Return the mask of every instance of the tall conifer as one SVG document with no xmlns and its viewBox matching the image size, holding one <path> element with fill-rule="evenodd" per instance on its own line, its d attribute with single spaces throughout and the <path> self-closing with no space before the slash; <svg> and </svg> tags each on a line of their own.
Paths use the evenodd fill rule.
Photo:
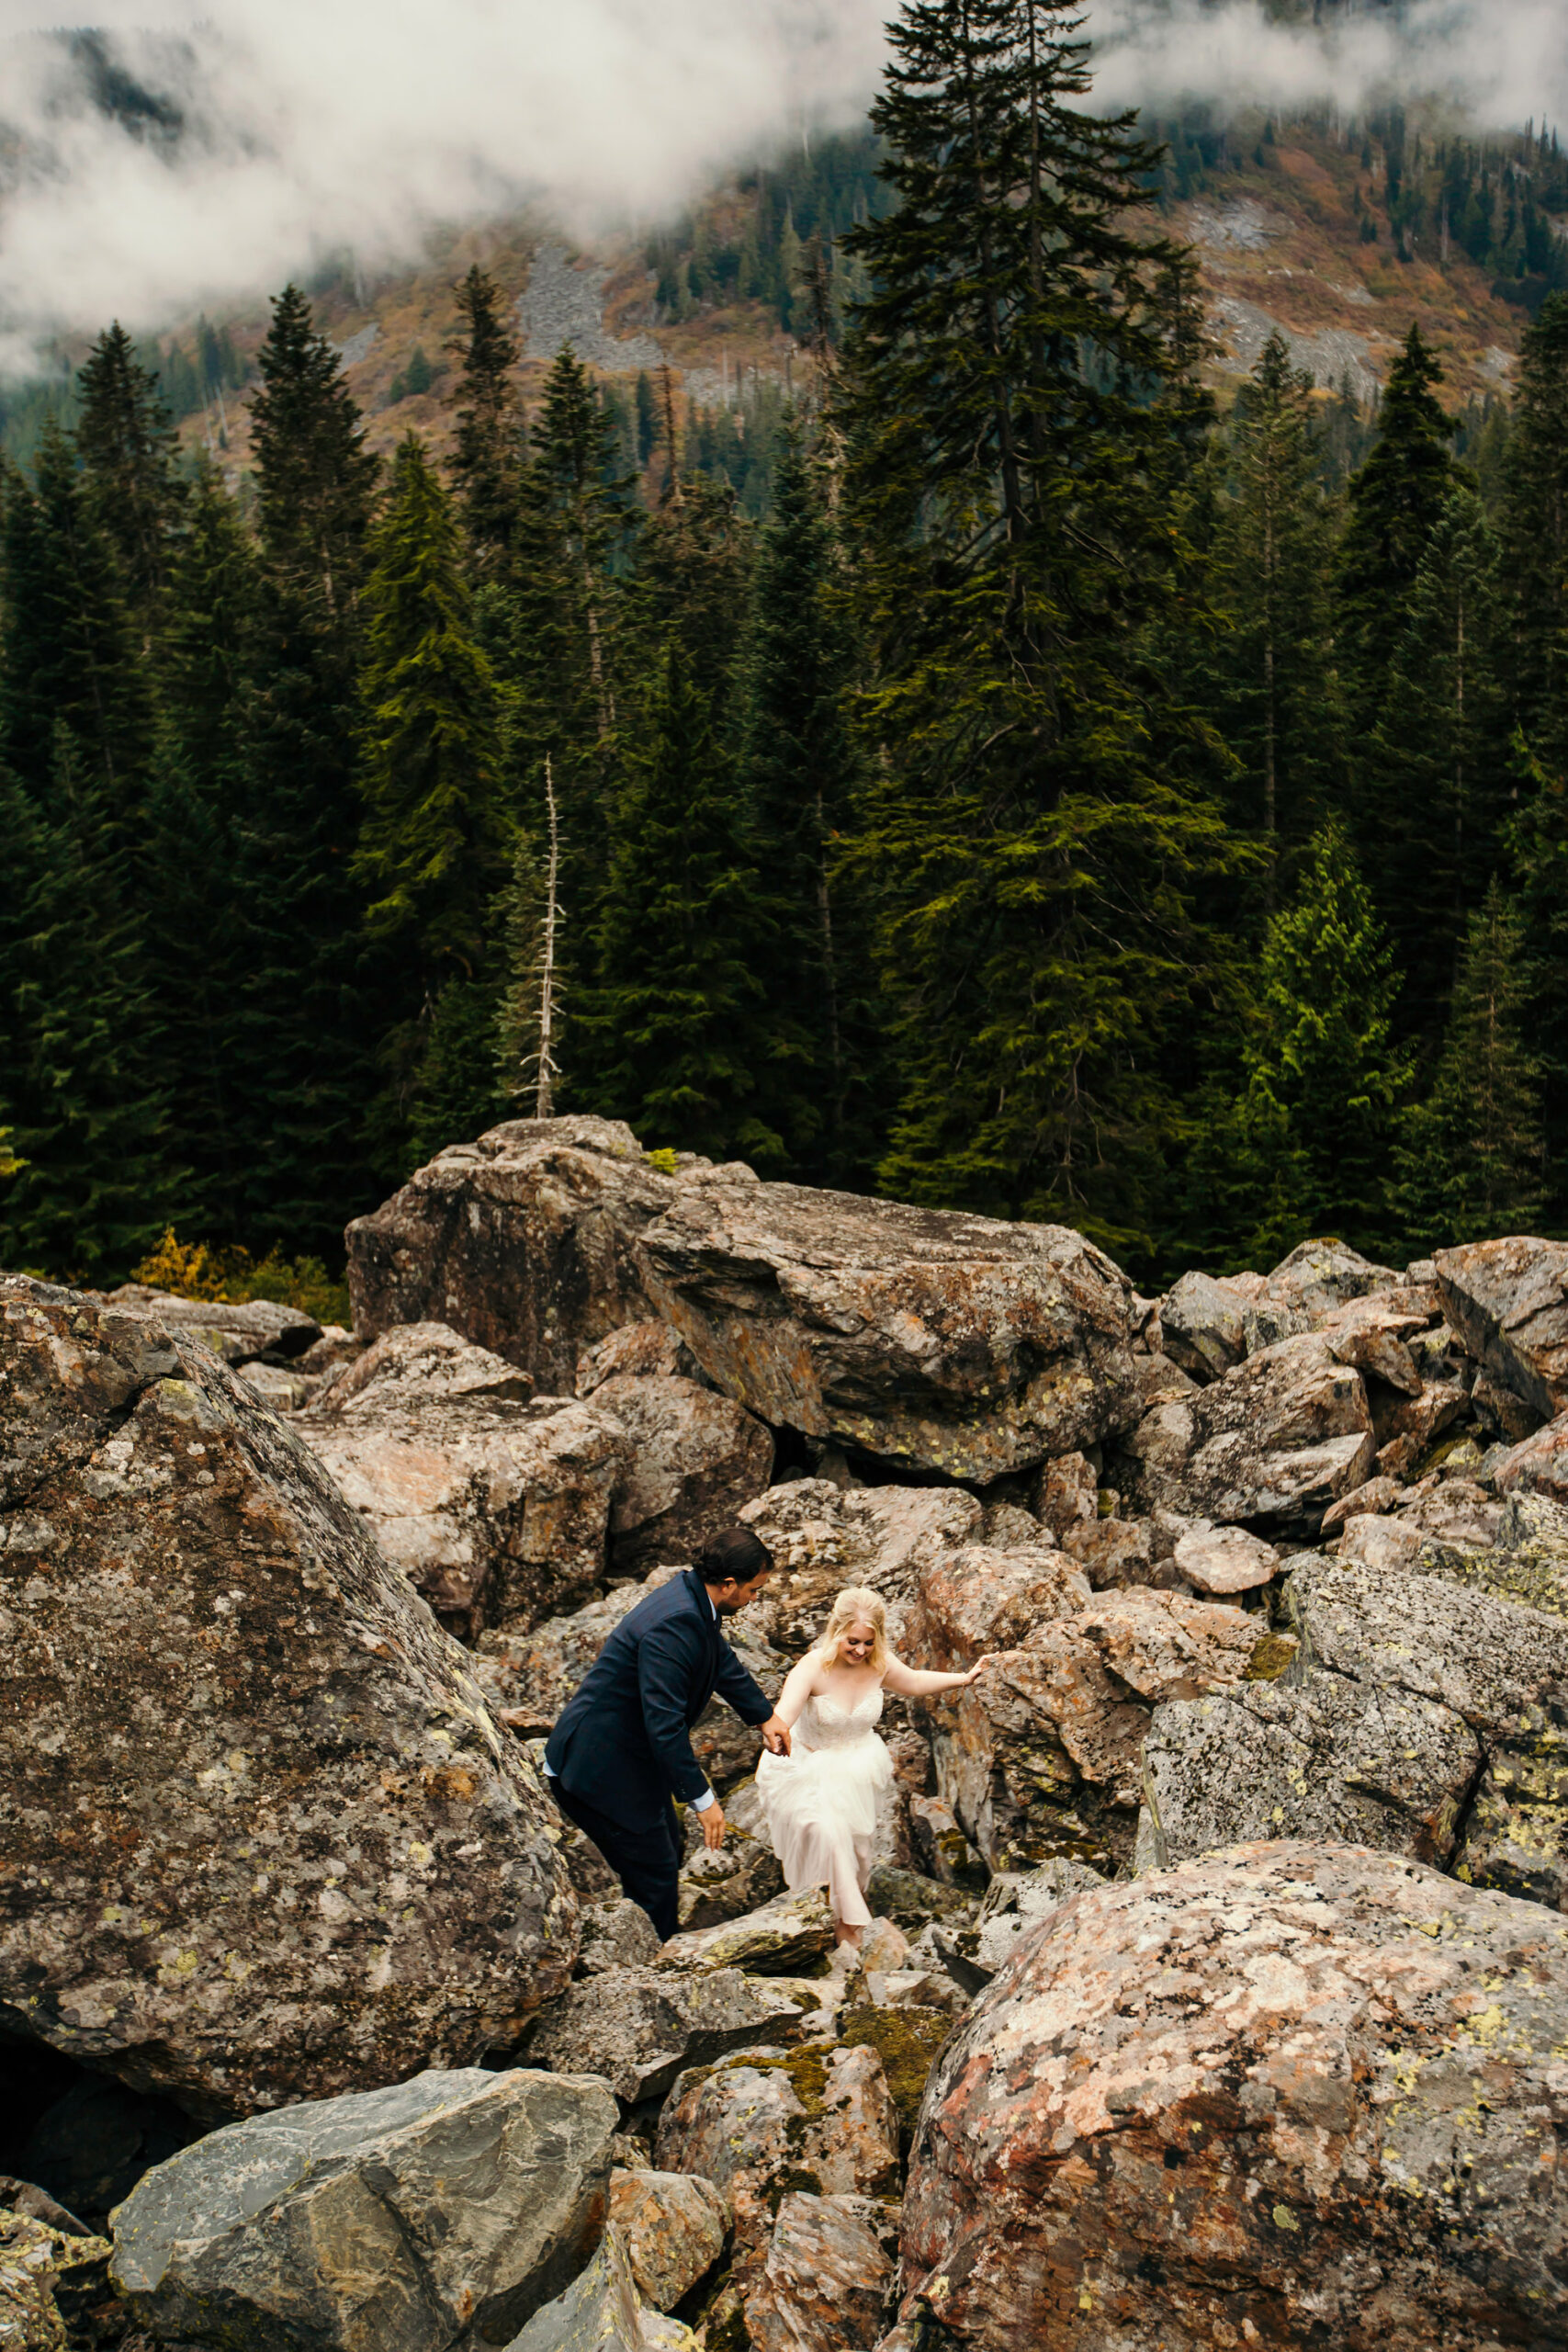
<svg viewBox="0 0 1568 2352">
<path fill-rule="evenodd" d="M 145 631 L 152 628 L 169 568 L 174 526 L 181 504 L 183 487 L 176 470 L 177 440 L 156 377 L 141 365 L 131 338 L 117 322 L 99 337 L 77 378 L 82 407 L 73 435 L 96 514 L 118 562 L 124 594 Z"/>
<path fill-rule="evenodd" d="M 1075 14 L 1040 0 L 909 0 L 891 29 L 894 60 L 873 113 L 896 206 L 848 239 L 871 287 L 848 335 L 840 413 L 850 447 L 845 502 L 857 566 L 856 617 L 868 682 L 861 705 L 868 778 L 858 857 L 880 894 L 880 956 L 905 1093 L 881 1180 L 892 1192 L 1015 1214 L 1063 1215 L 1123 1242 L 1147 1231 L 1157 1182 L 1158 1041 L 1191 981 L 1190 884 L 1226 857 L 1222 818 L 1186 785 L 1182 723 L 1139 650 L 1151 617 L 1174 608 L 1172 496 L 1196 422 L 1191 297 L 1179 254 L 1138 215 L 1155 157 L 1122 119 L 1075 107 L 1091 80 Z"/>
<path fill-rule="evenodd" d="M 1522 337 L 1518 393 L 1506 454 L 1503 519 L 1504 580 L 1510 610 L 1510 687 L 1514 718 L 1537 753 L 1560 773 L 1568 774 L 1568 294 L 1553 293 Z"/>
<path fill-rule="evenodd" d="M 518 559 L 524 460 L 524 418 L 516 374 L 522 345 L 507 322 L 502 296 L 493 278 L 475 263 L 457 290 L 456 300 L 462 326 L 451 347 L 460 362 L 454 401 L 457 426 L 452 460 L 471 571 L 476 582 L 509 580 Z"/>
<path fill-rule="evenodd" d="M 1444 371 L 1414 323 L 1399 356 L 1393 364 L 1380 409 L 1378 443 L 1349 485 L 1350 516 L 1341 553 L 1340 594 L 1349 654 L 1352 689 L 1363 722 L 1375 716 L 1405 608 L 1431 538 L 1455 486 L 1454 429 L 1435 395 Z"/>
</svg>

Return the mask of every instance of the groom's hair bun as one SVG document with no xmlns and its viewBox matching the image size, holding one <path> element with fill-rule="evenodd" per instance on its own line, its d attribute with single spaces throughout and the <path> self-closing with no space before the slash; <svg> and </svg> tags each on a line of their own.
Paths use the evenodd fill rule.
<svg viewBox="0 0 1568 2352">
<path fill-rule="evenodd" d="M 738 1525 L 721 1531 L 701 1552 L 694 1564 L 705 1583 L 718 1586 L 732 1579 L 739 1584 L 747 1584 L 773 1566 L 773 1555 L 766 1545 L 750 1530 Z"/>
</svg>

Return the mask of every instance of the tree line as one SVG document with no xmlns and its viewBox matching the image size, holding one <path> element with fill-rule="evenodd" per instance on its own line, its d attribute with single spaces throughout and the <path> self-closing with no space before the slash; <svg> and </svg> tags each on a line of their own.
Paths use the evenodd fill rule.
<svg viewBox="0 0 1568 2352">
<path fill-rule="evenodd" d="M 158 382 L 114 326 L 81 370 L 79 419 L 6 475 L 0 517 L 0 812 L 9 875 L 0 913 L 0 1249 L 6 1262 L 94 1281 L 121 1277 L 169 1227 L 193 1243 L 341 1258 L 341 1227 L 439 1148 L 546 1105 L 626 1118 L 648 1147 L 748 1159 L 764 1174 L 1083 1227 L 1150 1282 L 1187 1263 L 1267 1262 L 1310 1233 L 1405 1256 L 1477 1232 L 1562 1227 L 1568 1203 L 1568 297 L 1551 295 L 1526 333 L 1517 398 L 1484 481 L 1458 458 L 1438 359 L 1414 328 L 1390 374 L 1370 452 L 1343 489 L 1324 455 L 1334 415 L 1276 338 L 1222 420 L 1205 390 L 1195 267 L 1146 203 L 1158 159 L 1134 118 L 1099 119 L 1071 16 L 1039 0 L 909 0 L 875 109 L 884 193 L 842 238 L 859 295 L 835 344 L 820 300 L 810 388 L 779 426 L 770 513 L 752 521 L 725 472 L 700 470 L 665 385 L 645 478 L 626 469 L 625 431 L 569 348 L 525 415 L 510 313 L 481 268 L 458 288 L 446 458 L 410 434 L 382 467 L 304 295 L 279 295 L 260 356 L 248 481 L 181 458 Z"/>
</svg>

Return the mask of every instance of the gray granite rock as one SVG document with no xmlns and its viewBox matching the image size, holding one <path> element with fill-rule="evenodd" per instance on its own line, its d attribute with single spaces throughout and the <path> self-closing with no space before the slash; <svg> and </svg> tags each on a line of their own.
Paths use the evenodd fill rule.
<svg viewBox="0 0 1568 2352">
<path fill-rule="evenodd" d="M 698 2340 L 684 2324 L 645 2305 L 639 2296 L 627 2252 L 614 2231 L 607 2233 L 595 2256 L 566 2292 L 536 2312 L 506 2348 L 506 2352 L 697 2352 Z"/>
<path fill-rule="evenodd" d="M 525 2071 L 469 2070 L 425 2073 L 385 2089 L 293 2107 L 216 2132 L 150 2173 L 116 2213 L 113 2278 L 132 2313 L 161 2341 L 216 2341 L 237 2352 L 444 2352 L 504 2344 L 527 2317 L 581 2270 L 604 2228 L 617 2110 L 604 2083 Z"/>
<path fill-rule="evenodd" d="M 0 1920 L 0 2030 L 45 2041 L 138 2089 L 165 2091 L 203 2120 L 400 2078 L 431 2062 L 458 2064 L 516 2042 L 530 2012 L 568 1977 L 575 1947 L 575 1910 L 532 1763 L 491 1721 L 463 1654 L 377 1550 L 314 1455 L 200 1342 L 150 1317 L 17 1277 L 0 1282 L 0 1838 L 7 1892 Z"/>
</svg>

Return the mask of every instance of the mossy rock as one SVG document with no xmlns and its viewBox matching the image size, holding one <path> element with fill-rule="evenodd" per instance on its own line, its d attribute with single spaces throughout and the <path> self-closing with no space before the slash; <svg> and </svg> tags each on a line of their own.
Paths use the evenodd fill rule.
<svg viewBox="0 0 1568 2352">
<path fill-rule="evenodd" d="M 913 2137 L 926 2085 L 956 2021 L 947 2011 L 916 2007 L 883 2007 L 867 2005 L 845 2009 L 839 2019 L 839 2040 L 843 2048 L 867 2044 L 877 2052 L 898 2115 L 906 2152 Z"/>
<path fill-rule="evenodd" d="M 872 1870 L 865 1896 L 874 1917 L 886 1917 L 907 1933 L 916 1932 L 933 1919 L 941 1920 L 973 1911 L 974 1896 L 915 1871 L 887 1864 L 878 1864 Z"/>
</svg>

